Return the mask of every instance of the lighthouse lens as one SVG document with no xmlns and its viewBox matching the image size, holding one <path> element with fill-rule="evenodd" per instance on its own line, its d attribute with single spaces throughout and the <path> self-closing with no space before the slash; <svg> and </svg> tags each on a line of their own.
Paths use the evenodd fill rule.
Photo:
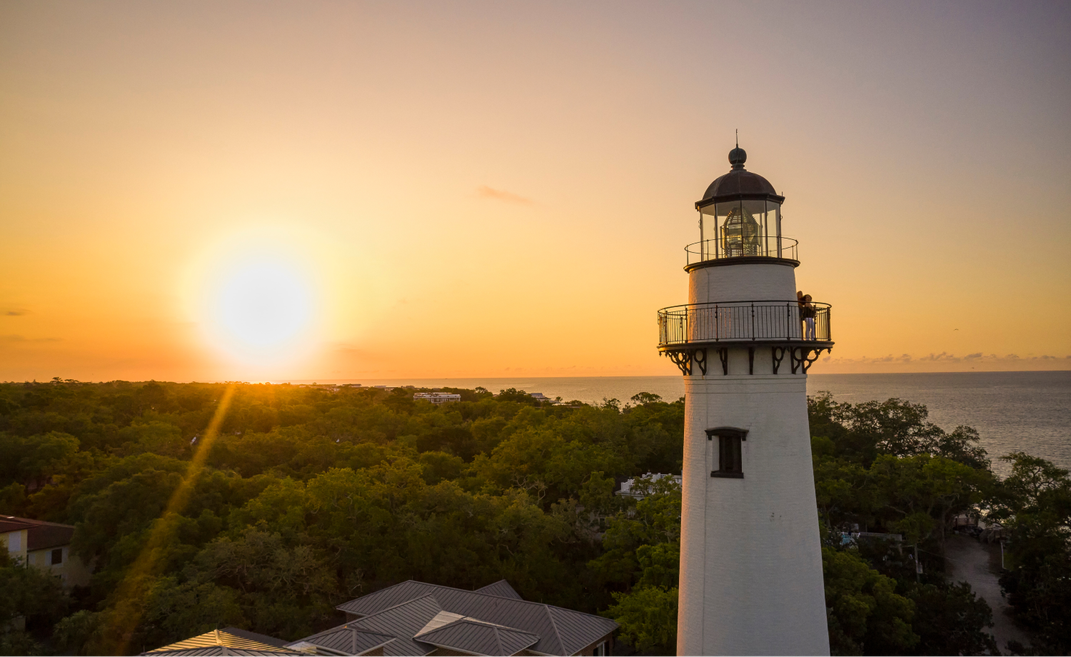
<svg viewBox="0 0 1071 657">
<path fill-rule="evenodd" d="M 760 227 L 751 212 L 741 204 L 730 210 L 723 225 L 723 247 L 728 257 L 751 255 L 759 255 L 759 239 Z"/>
</svg>

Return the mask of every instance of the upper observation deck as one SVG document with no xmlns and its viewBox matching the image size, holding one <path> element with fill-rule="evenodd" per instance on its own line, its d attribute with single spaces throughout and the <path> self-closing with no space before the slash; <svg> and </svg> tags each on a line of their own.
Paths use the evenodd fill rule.
<svg viewBox="0 0 1071 657">
<path fill-rule="evenodd" d="M 820 349 L 832 348 L 833 343 L 830 324 L 831 308 L 830 304 L 811 302 L 809 310 L 797 300 L 783 301 L 769 301 L 763 300 L 679 305 L 658 310 L 659 351 L 673 351 L 685 347 L 729 346 L 736 344 L 796 345 Z"/>
</svg>

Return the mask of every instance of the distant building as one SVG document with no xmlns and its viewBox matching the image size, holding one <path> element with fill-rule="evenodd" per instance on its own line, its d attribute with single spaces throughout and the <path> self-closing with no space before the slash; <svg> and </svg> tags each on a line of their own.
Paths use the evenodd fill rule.
<svg viewBox="0 0 1071 657">
<path fill-rule="evenodd" d="M 555 403 L 555 401 L 548 397 L 546 397 L 543 393 L 537 392 L 535 393 L 530 393 L 531 397 L 540 402 L 550 403 L 551 404 Z"/>
<path fill-rule="evenodd" d="M 648 473 L 639 478 L 631 478 L 622 482 L 619 490 L 614 492 L 616 495 L 627 496 L 639 500 L 644 498 L 644 494 L 639 490 L 636 489 L 636 479 L 645 479 L 653 483 L 669 476 L 679 487 L 682 483 L 682 476 L 656 473 Z"/>
<path fill-rule="evenodd" d="M 540 603 L 525 601 L 504 579 L 474 591 L 410 581 L 404 582 L 350 601 L 336 608 L 346 614 L 346 623 L 290 643 L 270 637 L 231 628 L 211 632 L 141 654 L 182 656 L 189 655 L 430 655 L 608 655 L 612 646 L 612 634 L 619 626 L 610 619 Z"/>
<path fill-rule="evenodd" d="M 66 587 L 88 585 L 91 571 L 80 559 L 70 552 L 70 542 L 74 532 L 74 526 L 9 516 L 0 516 L 0 541 L 6 548 L 11 556 L 19 559 L 23 564 L 46 570 L 59 577 Z"/>
<path fill-rule="evenodd" d="M 461 395 L 459 394 L 439 392 L 432 392 L 428 393 L 415 393 L 413 397 L 416 400 L 424 400 L 437 405 L 452 402 L 461 402 Z"/>
</svg>

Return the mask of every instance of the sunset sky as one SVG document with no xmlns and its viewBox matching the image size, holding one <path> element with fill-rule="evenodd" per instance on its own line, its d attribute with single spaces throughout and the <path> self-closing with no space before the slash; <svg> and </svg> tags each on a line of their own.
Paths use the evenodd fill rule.
<svg viewBox="0 0 1071 657">
<path fill-rule="evenodd" d="M 657 352 L 656 310 L 688 301 L 683 246 L 699 239 L 694 203 L 712 180 L 726 172 L 736 128 L 748 165 L 786 195 L 784 234 L 799 240 L 798 287 L 832 306 L 833 356 L 814 365 L 814 373 L 1071 369 L 1071 2 L 964 2 L 606 3 L 432 2 L 6 2 L 0 5 L 0 380 L 264 380 L 678 374 Z M 226 314 L 247 280 L 270 281 L 289 323 L 268 336 Z"/>
</svg>

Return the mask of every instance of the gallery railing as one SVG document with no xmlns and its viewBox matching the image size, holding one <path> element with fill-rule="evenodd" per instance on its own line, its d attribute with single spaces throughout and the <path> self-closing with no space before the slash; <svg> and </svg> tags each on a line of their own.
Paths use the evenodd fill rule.
<svg viewBox="0 0 1071 657">
<path fill-rule="evenodd" d="M 830 319 L 831 305 L 811 302 L 813 310 L 813 334 L 809 330 L 806 318 L 809 312 L 795 300 L 787 301 L 747 301 L 716 303 L 692 304 L 670 307 L 658 311 L 659 347 L 692 343 L 765 341 L 800 341 L 831 342 Z"/>
<path fill-rule="evenodd" d="M 797 240 L 789 238 L 772 236 L 766 237 L 756 236 L 751 238 L 736 238 L 732 237 L 706 240 L 686 246 L 687 264 L 692 265 L 700 262 L 738 257 L 765 257 L 797 260 Z"/>
</svg>

